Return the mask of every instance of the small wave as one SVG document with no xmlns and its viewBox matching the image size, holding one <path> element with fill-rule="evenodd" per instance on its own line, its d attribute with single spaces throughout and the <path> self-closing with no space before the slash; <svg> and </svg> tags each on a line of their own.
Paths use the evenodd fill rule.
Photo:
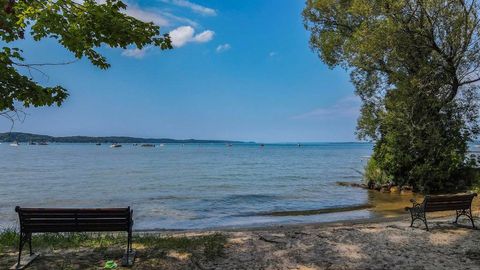
<svg viewBox="0 0 480 270">
<path fill-rule="evenodd" d="M 230 203 L 243 203 L 245 202 L 250 203 L 254 203 L 269 202 L 273 200 L 279 199 L 279 195 L 259 194 L 237 194 L 233 195 L 230 195 L 223 198 L 222 201 Z"/>
<path fill-rule="evenodd" d="M 268 212 L 258 213 L 255 215 L 260 216 L 304 216 L 324 214 L 331 213 L 344 212 L 369 209 L 373 207 L 372 205 L 368 204 L 362 204 L 360 205 L 346 206 L 326 208 L 319 209 L 303 210 L 280 211 Z"/>
<path fill-rule="evenodd" d="M 163 195 L 165 196 L 150 197 L 145 200 L 150 201 L 155 201 L 172 200 L 190 200 L 199 199 L 199 197 L 195 196 L 183 196 L 167 195 Z"/>
</svg>

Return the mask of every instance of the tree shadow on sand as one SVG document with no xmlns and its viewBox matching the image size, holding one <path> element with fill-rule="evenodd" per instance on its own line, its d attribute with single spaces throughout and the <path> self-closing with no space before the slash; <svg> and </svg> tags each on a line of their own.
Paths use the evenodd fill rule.
<svg viewBox="0 0 480 270">
<path fill-rule="evenodd" d="M 451 221 L 446 219 L 439 220 L 435 219 L 430 222 L 431 228 L 429 232 L 420 227 L 409 228 L 409 220 L 380 223 L 351 225 L 346 224 L 330 226 L 307 226 L 303 228 L 253 232 L 232 234 L 232 239 L 238 242 L 227 249 L 227 256 L 209 266 L 219 269 L 396 269 L 480 269 L 480 231 L 467 226 L 468 220 L 460 225 L 453 225 Z"/>
</svg>

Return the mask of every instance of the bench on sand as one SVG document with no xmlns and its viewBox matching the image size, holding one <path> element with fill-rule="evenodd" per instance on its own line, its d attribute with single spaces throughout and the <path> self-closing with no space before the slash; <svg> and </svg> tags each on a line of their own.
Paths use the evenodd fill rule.
<svg viewBox="0 0 480 270">
<path fill-rule="evenodd" d="M 18 261 L 11 269 L 23 269 L 35 259 L 39 255 L 32 252 L 32 233 L 52 233 L 75 232 L 128 232 L 127 248 L 122 261 L 122 266 L 132 266 L 136 255 L 132 249 L 132 241 L 133 211 L 130 207 L 124 208 L 22 208 L 18 206 L 15 209 L 19 216 L 20 226 L 20 235 Z M 31 257 L 21 266 L 21 255 L 23 247 L 28 242 Z"/>
<path fill-rule="evenodd" d="M 474 222 L 471 209 L 471 205 L 474 197 L 478 195 L 475 193 L 463 195 L 450 195 L 428 196 L 425 197 L 422 203 L 418 203 L 413 199 L 409 200 L 413 203 L 413 207 L 406 207 L 405 210 L 410 212 L 411 216 L 411 223 L 410 227 L 412 227 L 415 220 L 421 220 L 425 224 L 427 232 L 429 230 L 427 222 L 426 212 L 449 211 L 456 210 L 456 218 L 454 224 L 458 223 L 458 218 L 461 216 L 465 216 L 470 219 L 473 228 L 475 228 Z"/>
</svg>

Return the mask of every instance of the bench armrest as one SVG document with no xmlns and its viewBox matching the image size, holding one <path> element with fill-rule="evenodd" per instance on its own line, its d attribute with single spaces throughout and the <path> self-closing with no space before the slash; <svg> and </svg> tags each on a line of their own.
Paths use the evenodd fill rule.
<svg viewBox="0 0 480 270">
<path fill-rule="evenodd" d="M 418 203 L 415 199 L 410 199 L 411 204 L 412 202 L 412 207 L 405 207 L 405 210 L 408 211 L 418 211 L 423 209 L 423 201 L 422 203 Z"/>
</svg>

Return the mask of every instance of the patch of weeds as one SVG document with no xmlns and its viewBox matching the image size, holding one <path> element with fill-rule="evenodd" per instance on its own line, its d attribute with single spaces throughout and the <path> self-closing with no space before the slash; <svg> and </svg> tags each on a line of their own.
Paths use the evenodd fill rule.
<svg viewBox="0 0 480 270">
<path fill-rule="evenodd" d="M 159 234 L 151 233 L 147 234 L 134 234 L 133 243 L 143 245 L 146 249 L 157 250 L 171 250 L 194 253 L 202 250 L 205 257 L 210 260 L 223 255 L 225 242 L 227 237 L 219 233 L 209 235 L 186 237 L 188 236 L 163 236 Z M 35 248 L 47 248 L 60 249 L 86 247 L 105 252 L 108 248 L 117 247 L 123 248 L 127 241 L 127 237 L 122 234 L 94 233 L 46 233 L 42 234 L 34 234 L 32 237 L 32 243 Z M 5 229 L 0 234 L 0 252 L 8 250 L 15 250 L 18 248 L 19 234 L 15 229 Z"/>
<path fill-rule="evenodd" d="M 13 229 L 4 229 L 0 234 L 0 252 L 3 252 L 10 249 L 17 247 L 19 240 L 19 234 Z"/>
<path fill-rule="evenodd" d="M 227 239 L 226 236 L 219 233 L 215 233 L 215 234 L 205 237 L 204 248 L 204 254 L 206 259 L 209 260 L 213 260 L 216 258 L 224 255 L 224 250 L 225 244 Z"/>
<path fill-rule="evenodd" d="M 76 248 L 80 247 L 101 248 L 114 246 L 126 243 L 126 237 L 122 237 L 117 235 L 111 234 L 83 233 L 44 233 L 40 234 L 33 234 L 32 239 L 32 244 L 34 247 L 43 248 L 47 247 L 52 248 Z M 0 232 L 0 251 L 10 250 L 18 248 L 19 234 L 15 229 L 6 229 Z"/>
</svg>

